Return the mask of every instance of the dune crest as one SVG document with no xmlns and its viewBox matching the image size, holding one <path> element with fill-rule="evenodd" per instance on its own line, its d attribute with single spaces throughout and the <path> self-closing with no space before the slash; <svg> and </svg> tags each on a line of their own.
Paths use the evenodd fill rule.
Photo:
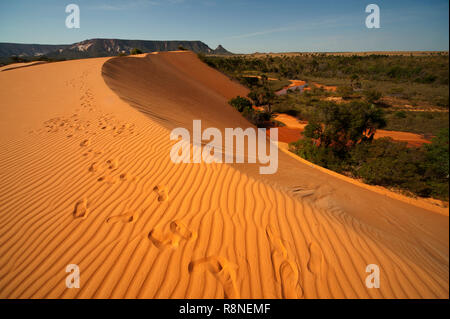
<svg viewBox="0 0 450 319">
<path fill-rule="evenodd" d="M 173 164 L 170 159 L 170 128 L 191 126 L 192 119 L 201 119 L 204 125 L 220 128 L 252 126 L 226 103 L 230 97 L 246 94 L 246 89 L 200 62 L 192 52 L 152 54 L 142 57 L 101 58 L 53 63 L 0 72 L 0 94 L 2 101 L 0 112 L 0 298 L 448 298 L 448 217 L 375 193 L 329 175 L 300 162 L 280 151 L 279 173 L 261 178 L 255 164 Z M 365 285 L 367 264 L 379 264 L 381 271 L 381 288 L 369 290 Z M 81 282 L 79 289 L 67 289 L 65 284 L 67 264 L 79 265 Z"/>
</svg>

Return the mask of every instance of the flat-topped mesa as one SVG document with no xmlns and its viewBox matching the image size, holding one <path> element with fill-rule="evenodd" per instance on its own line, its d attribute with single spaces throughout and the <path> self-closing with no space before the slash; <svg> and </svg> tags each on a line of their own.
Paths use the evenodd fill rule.
<svg viewBox="0 0 450 319">
<path fill-rule="evenodd" d="M 45 55 L 49 58 L 60 59 L 73 59 L 99 57 L 115 56 L 121 54 L 129 54 L 133 49 L 137 49 L 143 52 L 166 51 L 176 51 L 181 47 L 196 53 L 229 55 L 233 53 L 227 51 L 221 44 L 214 50 L 202 41 L 196 40 L 192 41 L 188 40 L 172 40 L 168 41 L 160 40 L 138 40 L 116 39 L 90 39 L 70 44 L 54 45 L 34 44 L 0 43 L 0 58 L 8 58 L 12 56 L 29 57 L 37 57 Z"/>
</svg>

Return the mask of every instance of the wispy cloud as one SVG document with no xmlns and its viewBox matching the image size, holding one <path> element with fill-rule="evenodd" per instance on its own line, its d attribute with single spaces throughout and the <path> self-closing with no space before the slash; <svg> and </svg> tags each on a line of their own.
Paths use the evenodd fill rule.
<svg viewBox="0 0 450 319">
<path fill-rule="evenodd" d="M 297 23 L 280 27 L 270 29 L 266 29 L 261 31 L 246 33 L 225 37 L 225 39 L 240 39 L 253 37 L 276 33 L 280 33 L 294 31 L 309 31 L 319 29 L 333 28 L 353 25 L 355 20 L 354 17 L 346 16 L 341 16 L 337 18 L 329 18 L 328 20 L 314 21 L 303 20 L 301 23 Z"/>
<path fill-rule="evenodd" d="M 161 1 L 153 0 L 132 0 L 128 1 L 117 1 L 104 3 L 94 4 L 89 7 L 92 10 L 113 11 L 117 11 L 126 10 L 144 7 L 157 5 L 161 4 Z M 169 0 L 172 1 L 177 1 L 175 0 Z"/>
<path fill-rule="evenodd" d="M 300 26 L 285 26 L 287 27 L 282 27 L 270 29 L 249 33 L 242 34 L 226 37 L 226 39 L 237 39 L 253 37 L 263 35 L 274 33 L 292 31 L 296 30 L 300 28 Z"/>
</svg>

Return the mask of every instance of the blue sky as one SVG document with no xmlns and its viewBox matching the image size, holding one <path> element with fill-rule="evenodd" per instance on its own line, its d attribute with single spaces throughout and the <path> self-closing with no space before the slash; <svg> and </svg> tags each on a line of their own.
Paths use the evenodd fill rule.
<svg viewBox="0 0 450 319">
<path fill-rule="evenodd" d="M 449 50 L 449 0 L 369 0 L 365 1 L 357 0 L 287 0 L 283 1 L 249 0 L 80 0 L 50 0 L 30 1 L 16 0 L 12 1 L 0 1 L 0 42 L 55 44 L 66 44 L 92 38 L 110 38 L 156 40 L 201 40 L 214 49 L 219 43 L 230 51 L 238 53 L 304 51 L 360 51 L 383 50 Z M 81 29 L 67 29 L 65 25 L 65 6 L 71 3 L 79 5 L 81 13 Z M 381 29 L 367 29 L 365 25 L 365 7 L 371 3 L 377 4 L 381 11 Z"/>
</svg>

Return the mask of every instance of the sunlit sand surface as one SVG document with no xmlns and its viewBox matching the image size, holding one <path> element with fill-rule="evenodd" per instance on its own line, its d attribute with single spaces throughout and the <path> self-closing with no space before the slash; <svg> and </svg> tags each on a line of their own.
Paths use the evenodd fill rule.
<svg viewBox="0 0 450 319">
<path fill-rule="evenodd" d="M 194 53 L 186 52 L 170 52 L 132 57 L 87 59 L 45 64 L 0 72 L 0 298 L 448 298 L 448 246 L 449 242 L 448 209 L 394 198 L 385 190 L 377 192 L 280 151 L 278 172 L 273 175 L 260 176 L 256 164 L 173 164 L 169 156 L 173 142 L 168 137 L 173 127 L 191 128 L 193 119 L 201 119 L 203 127 L 248 127 L 252 126 L 226 102 L 236 95 L 246 96 L 247 90 L 199 61 Z M 381 272 L 380 289 L 368 289 L 365 284 L 367 264 L 378 264 Z M 67 264 L 77 264 L 80 269 L 80 289 L 68 289 L 65 285 Z"/>
</svg>

